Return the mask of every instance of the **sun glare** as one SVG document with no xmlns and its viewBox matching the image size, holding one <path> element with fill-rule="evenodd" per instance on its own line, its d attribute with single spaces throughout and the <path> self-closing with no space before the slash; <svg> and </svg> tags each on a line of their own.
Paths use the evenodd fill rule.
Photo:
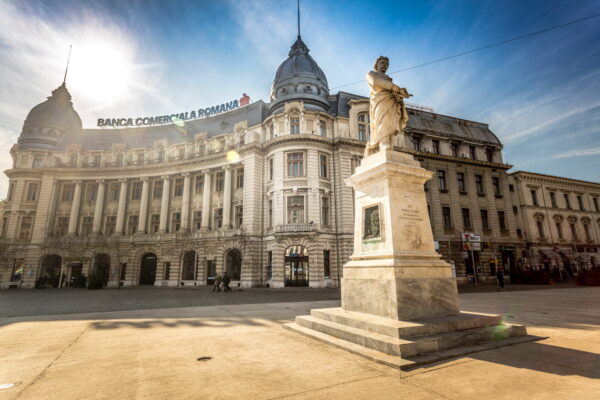
<svg viewBox="0 0 600 400">
<path fill-rule="evenodd" d="M 81 44 L 74 44 L 67 82 L 68 86 L 74 90 L 83 94 L 92 100 L 101 103 L 112 103 L 128 95 L 130 91 L 130 87 L 132 76 L 133 63 L 130 58 L 128 49 L 118 43 L 111 43 L 107 41 L 95 41 Z"/>
</svg>

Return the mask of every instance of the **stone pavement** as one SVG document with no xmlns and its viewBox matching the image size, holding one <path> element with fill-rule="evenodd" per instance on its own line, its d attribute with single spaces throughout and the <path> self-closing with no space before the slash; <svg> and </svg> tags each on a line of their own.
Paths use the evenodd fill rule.
<svg viewBox="0 0 600 400">
<path fill-rule="evenodd" d="M 314 308 L 339 306 L 338 300 L 303 302 L 240 304 L 35 316 L 3 317 L 0 322 L 0 384 L 20 382 L 16 387 L 0 391 L 0 399 L 142 399 L 274 399 L 278 398 L 341 399 L 400 399 L 408 396 L 412 399 L 493 399 L 497 398 L 558 399 L 593 399 L 600 390 L 600 288 L 593 288 L 460 294 L 462 310 L 490 313 L 505 313 L 508 321 L 526 324 L 531 334 L 550 337 L 540 342 L 531 342 L 484 352 L 408 372 L 392 369 L 283 329 L 281 324 Z M 196 361 L 201 356 L 213 357 L 207 361 Z"/>
</svg>

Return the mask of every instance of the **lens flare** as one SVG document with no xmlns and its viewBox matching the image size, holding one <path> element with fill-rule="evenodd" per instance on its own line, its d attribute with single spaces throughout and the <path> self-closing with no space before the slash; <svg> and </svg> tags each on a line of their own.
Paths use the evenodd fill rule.
<svg viewBox="0 0 600 400">
<path fill-rule="evenodd" d="M 228 162 L 233 163 L 233 162 L 237 162 L 240 158 L 239 153 L 233 150 L 229 150 L 231 151 L 228 151 L 226 157 Z"/>
</svg>

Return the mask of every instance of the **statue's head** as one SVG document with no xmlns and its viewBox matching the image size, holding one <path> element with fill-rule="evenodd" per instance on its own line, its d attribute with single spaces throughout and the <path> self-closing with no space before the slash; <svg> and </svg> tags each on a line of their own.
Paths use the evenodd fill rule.
<svg viewBox="0 0 600 400">
<path fill-rule="evenodd" d="M 389 58 L 384 56 L 379 56 L 376 60 L 374 64 L 374 68 L 376 71 L 385 73 L 387 70 L 389 66 Z"/>
</svg>

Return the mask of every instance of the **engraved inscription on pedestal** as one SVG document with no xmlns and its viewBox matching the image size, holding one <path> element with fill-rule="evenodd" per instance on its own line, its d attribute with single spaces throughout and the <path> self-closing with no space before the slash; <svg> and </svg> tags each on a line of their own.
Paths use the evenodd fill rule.
<svg viewBox="0 0 600 400">
<path fill-rule="evenodd" d="M 363 240 L 376 239 L 381 238 L 381 227 L 380 220 L 379 205 L 375 205 L 368 207 L 364 208 L 364 217 Z"/>
</svg>

